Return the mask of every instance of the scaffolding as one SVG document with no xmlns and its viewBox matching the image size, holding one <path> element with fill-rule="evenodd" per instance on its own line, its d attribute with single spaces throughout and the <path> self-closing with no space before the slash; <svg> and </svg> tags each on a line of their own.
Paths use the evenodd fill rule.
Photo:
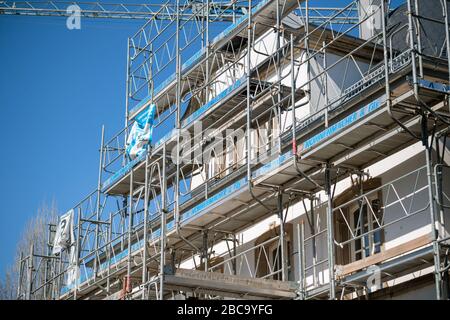
<svg viewBox="0 0 450 320">
<path fill-rule="evenodd" d="M 102 128 L 98 184 L 94 191 L 74 207 L 75 225 L 76 280 L 68 286 L 66 280 L 71 264 L 67 250 L 56 256 L 51 254 L 55 225 L 49 225 L 47 252 L 30 252 L 21 256 L 18 299 L 170 299 L 182 294 L 201 298 L 342 299 L 367 294 L 368 266 L 377 265 L 384 282 L 432 265 L 437 299 L 447 299 L 443 278 L 447 272 L 448 238 L 445 233 L 444 218 L 450 208 L 450 194 L 444 186 L 448 167 L 445 160 L 446 139 L 449 135 L 450 52 L 447 1 L 435 1 L 441 13 L 440 20 L 421 10 L 422 1 L 408 0 L 403 5 L 408 16 L 404 23 L 391 25 L 388 18 L 395 14 L 389 1 L 373 1 L 369 11 L 361 4 L 364 0 L 347 1 L 342 8 L 311 7 L 308 0 L 245 0 L 219 4 L 211 0 L 198 1 L 170 0 L 145 18 L 147 22 L 128 40 L 125 127 L 109 139 Z M 358 243 L 374 249 L 378 232 L 418 215 L 426 217 L 431 232 L 409 244 L 360 261 L 338 264 L 337 257 L 344 248 Z M 417 142 L 422 141 L 426 164 L 392 181 L 368 189 L 364 186 L 371 183 L 365 168 Z M 130 161 L 126 154 L 125 143 L 136 117 L 152 104 L 157 107 L 153 141 L 147 152 Z M 309 224 L 300 223 L 296 229 L 296 271 L 288 261 L 287 214 L 294 203 L 303 203 Z M 239 239 L 239 233 L 274 215 L 278 216 L 278 225 L 270 237 L 249 247 Z M 346 212 L 355 206 L 376 225 L 371 230 L 355 232 Z M 424 28 L 430 24 L 443 36 L 442 47 L 434 53 L 425 48 Z M 350 178 L 357 190 L 352 198 L 336 201 L 336 184 Z M 330 81 L 343 66 L 345 75 L 350 68 L 357 76 L 343 77 L 341 82 Z M 414 187 L 411 195 L 398 194 L 398 185 L 405 182 Z M 395 195 L 382 203 L 372 200 L 371 195 L 378 192 Z M 344 239 L 336 233 L 335 220 L 350 236 Z M 412 204 L 418 195 L 427 199 L 425 208 Z M 363 37 L 367 24 L 377 20 L 380 24 Z M 317 225 L 318 209 L 323 207 L 325 224 Z M 385 219 L 391 209 L 400 215 L 393 220 Z M 267 247 L 276 247 L 274 257 L 270 257 Z M 220 245 L 227 249 L 218 255 L 215 250 Z M 318 245 L 325 245 L 327 249 L 318 255 Z M 397 47 L 400 38 L 405 44 L 404 48 Z"/>
</svg>

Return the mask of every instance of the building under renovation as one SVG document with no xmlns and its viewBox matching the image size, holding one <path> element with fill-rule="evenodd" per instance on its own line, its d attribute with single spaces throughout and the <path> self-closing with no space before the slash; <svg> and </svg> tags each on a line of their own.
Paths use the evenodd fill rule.
<svg viewBox="0 0 450 320">
<path fill-rule="evenodd" d="M 357 0 L 349 1 L 267 0 L 203 1 L 170 0 L 148 13 L 104 9 L 88 10 L 81 6 L 81 16 L 146 15 L 144 24 L 128 41 L 127 81 L 124 128 L 118 133 L 103 131 L 99 161 L 98 186 L 62 216 L 58 225 L 49 225 L 47 252 L 38 252 L 32 247 L 21 256 L 18 299 L 411 299 L 448 299 L 450 259 L 450 145 L 449 16 L 446 0 Z M 56 8 L 41 11 L 37 8 L 10 6 L 6 0 L 0 10 L 2 14 L 63 14 Z M 342 7 L 327 7 L 331 2 Z"/>
</svg>

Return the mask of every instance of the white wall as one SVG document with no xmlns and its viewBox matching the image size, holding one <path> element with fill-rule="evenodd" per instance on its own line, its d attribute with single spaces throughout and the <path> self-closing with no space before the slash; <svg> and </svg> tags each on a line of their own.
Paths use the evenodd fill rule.
<svg viewBox="0 0 450 320">
<path fill-rule="evenodd" d="M 358 4 L 358 8 L 359 20 L 363 21 L 360 26 L 360 37 L 363 39 L 368 39 L 377 33 L 381 28 L 382 21 L 381 19 L 382 17 L 380 8 L 381 0 L 360 0 Z"/>
<path fill-rule="evenodd" d="M 432 229 L 429 224 L 430 214 L 428 205 L 428 189 L 424 188 L 427 182 L 426 171 L 420 171 L 419 175 L 408 176 L 404 179 L 393 184 L 406 209 L 413 211 L 420 208 L 426 208 L 423 213 L 409 217 L 403 221 L 386 227 L 384 249 L 388 249 L 427 233 Z M 374 177 L 380 177 L 382 185 L 388 184 L 394 180 L 417 169 L 425 164 L 424 160 L 423 147 L 417 143 L 371 166 L 367 170 Z M 296 227 L 302 220 L 305 227 L 305 238 L 311 235 L 302 203 L 296 203 L 291 206 L 287 213 L 287 222 L 293 223 L 293 252 L 298 252 L 298 240 Z M 241 251 L 250 248 L 257 237 L 268 230 L 274 223 L 278 225 L 278 218 L 274 215 L 255 225 L 243 232 L 240 237 L 245 244 L 237 250 Z M 382 200 L 388 207 L 385 211 L 386 223 L 392 222 L 404 214 L 399 204 L 388 206 L 398 201 L 398 197 L 393 197 L 387 194 L 387 188 L 383 188 Z M 315 224 L 316 232 L 322 230 L 326 227 L 326 205 L 326 197 L 324 193 L 317 194 L 321 204 L 315 208 L 316 216 Z M 317 262 L 327 258 L 326 234 L 324 233 L 317 238 L 316 246 L 317 252 Z M 328 268 L 326 263 L 316 268 L 316 285 L 326 284 L 328 280 Z M 312 257 L 312 248 L 311 240 L 305 244 L 307 267 L 311 265 Z M 348 179 L 338 183 L 336 189 L 336 196 L 349 187 L 350 183 Z M 411 295 L 420 299 L 429 295 L 425 289 L 403 295 L 407 297 Z M 294 270 L 294 279 L 298 281 L 298 256 L 294 255 L 291 259 Z M 310 288 L 314 285 L 313 276 L 313 270 L 308 270 L 307 275 L 307 284 Z M 444 187 L 446 191 L 450 195 L 450 184 L 447 179 Z M 413 202 L 411 196 L 416 189 Z M 244 272 L 242 276 L 248 276 L 248 272 Z M 306 200 L 306 207 L 309 208 L 309 202 Z M 408 275 L 402 281 L 409 280 Z M 389 192 L 395 192 L 391 188 Z"/>
<path fill-rule="evenodd" d="M 403 162 L 399 165 L 391 168 L 381 175 L 383 184 L 393 180 L 399 176 L 407 175 L 405 178 L 393 183 L 392 187 L 383 194 L 383 201 L 387 201 L 390 206 L 385 209 L 386 224 L 406 216 L 405 211 L 409 213 L 418 213 L 411 217 L 387 227 L 384 232 L 385 242 L 385 249 L 389 249 L 406 242 L 414 238 L 430 233 L 431 229 L 430 222 L 430 211 L 427 180 L 426 169 L 421 170 L 416 174 L 407 174 L 425 165 L 424 153 L 419 153 Z"/>
</svg>

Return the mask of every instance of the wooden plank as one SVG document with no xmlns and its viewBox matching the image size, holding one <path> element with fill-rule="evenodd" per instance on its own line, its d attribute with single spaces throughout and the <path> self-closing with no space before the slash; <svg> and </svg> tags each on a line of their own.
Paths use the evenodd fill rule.
<svg viewBox="0 0 450 320">
<path fill-rule="evenodd" d="M 271 280 L 272 279 L 265 279 L 245 278 L 237 276 L 213 272 L 207 272 L 195 270 L 181 269 L 177 269 L 174 275 L 165 275 L 165 282 L 169 285 L 183 286 L 190 288 L 200 288 L 213 290 L 223 292 L 228 292 L 239 293 L 244 295 L 249 294 L 254 296 L 286 298 L 295 298 L 297 286 L 295 282 Z"/>
<path fill-rule="evenodd" d="M 165 276 L 165 281 L 168 286 L 172 285 L 176 285 L 177 287 L 192 288 L 198 291 L 199 289 L 212 290 L 216 292 L 220 292 L 226 296 L 226 293 L 238 293 L 243 296 L 251 295 L 252 296 L 265 297 L 278 298 L 291 299 L 296 297 L 295 292 L 277 290 L 273 289 L 257 288 L 238 284 L 222 283 L 218 281 L 210 280 L 204 280 L 200 282 L 186 278 L 174 276 Z"/>
<path fill-rule="evenodd" d="M 282 281 L 269 279 L 255 278 L 249 278 L 233 275 L 226 274 L 215 272 L 208 272 L 196 270 L 178 268 L 180 269 L 176 269 L 174 276 L 178 276 L 187 277 L 192 279 L 203 280 L 213 280 L 236 283 L 255 286 L 258 287 L 268 287 L 276 289 L 285 290 L 292 290 L 297 288 L 296 282 Z"/>
<path fill-rule="evenodd" d="M 357 271 L 384 261 L 419 248 L 431 243 L 432 239 L 430 234 L 426 234 L 417 238 L 399 245 L 392 248 L 370 256 L 361 260 L 359 260 L 343 266 L 338 266 L 338 277 L 341 278 L 350 274 Z"/>
</svg>

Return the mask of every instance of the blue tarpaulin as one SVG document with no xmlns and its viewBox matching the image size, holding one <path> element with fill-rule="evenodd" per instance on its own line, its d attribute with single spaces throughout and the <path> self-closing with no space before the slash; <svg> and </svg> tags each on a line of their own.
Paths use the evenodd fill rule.
<svg viewBox="0 0 450 320">
<path fill-rule="evenodd" d="M 151 142 L 153 129 L 153 125 L 156 111 L 156 107 L 155 104 L 152 104 L 136 116 L 135 121 L 129 134 L 126 145 L 126 152 L 129 158 L 132 160 L 138 157 L 144 153 Z"/>
</svg>

